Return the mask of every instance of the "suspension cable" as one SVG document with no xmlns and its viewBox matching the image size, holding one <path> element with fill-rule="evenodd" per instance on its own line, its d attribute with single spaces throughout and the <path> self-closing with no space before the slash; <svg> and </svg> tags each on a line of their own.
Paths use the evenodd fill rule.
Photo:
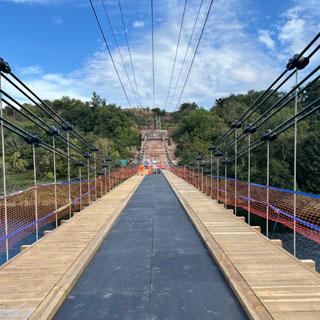
<svg viewBox="0 0 320 320">
<path fill-rule="evenodd" d="M 243 122 L 247 120 L 261 105 L 262 103 L 259 104 L 257 108 L 255 108 L 248 116 L 247 114 L 272 88 L 288 71 L 287 67 L 276 80 L 255 100 L 249 107 L 238 119 L 238 121 L 242 121 Z M 297 59 L 301 58 L 306 51 L 320 38 L 320 31 L 309 43 L 300 53 L 296 59 Z M 229 136 L 233 130 L 230 127 L 226 132 L 219 137 L 215 143 L 216 147 L 219 144 Z M 288 81 L 295 72 L 294 70 L 279 86 L 270 93 L 268 97 L 263 100 L 263 103 L 269 99 L 273 93 L 273 92 L 278 90 L 286 81 Z M 319 45 L 309 54 L 308 59 L 309 59 L 320 49 L 320 45 Z"/>
<path fill-rule="evenodd" d="M 132 71 L 134 79 L 134 83 L 135 83 L 136 90 L 138 97 L 140 108 L 142 108 L 140 96 L 137 83 L 136 76 L 134 68 L 132 59 L 131 50 L 129 44 L 126 27 L 125 24 L 122 8 L 120 0 L 118 0 L 119 7 L 121 16 L 122 22 L 123 27 L 128 50 L 131 66 Z"/>
<path fill-rule="evenodd" d="M 4 127 L 13 133 L 24 139 L 26 138 L 26 136 L 32 137 L 32 135 L 28 132 L 16 125 L 10 121 L 0 116 L 0 120 L 4 122 Z M 63 152 L 56 148 L 54 148 L 50 145 L 42 141 L 38 144 L 38 145 L 45 149 L 49 151 L 53 151 L 53 150 L 59 155 L 65 158 L 70 160 L 75 163 L 78 163 L 78 160 L 74 159 L 63 153 Z"/>
<path fill-rule="evenodd" d="M 30 121 L 40 128 L 46 132 L 48 131 L 48 129 L 51 130 L 51 126 L 49 125 L 39 117 L 32 112 L 27 108 L 21 104 L 8 94 L 1 89 L 0 93 L 4 95 L 20 107 L 20 109 L 16 107 L 11 103 L 8 100 L 4 99 L 3 100 L 8 106 L 15 110 Z M 81 154 L 82 154 L 82 152 L 77 145 L 76 146 L 73 142 L 69 141 L 71 148 Z M 67 143 L 68 141 L 65 137 L 59 135 L 55 137 L 60 140 L 62 142 Z M 29 116 L 30 115 L 39 121 L 40 123 L 37 122 Z M 26 113 L 22 112 L 21 109 L 25 111 Z M 44 126 L 48 127 L 46 129 Z"/>
<path fill-rule="evenodd" d="M 256 125 L 258 127 L 262 125 L 265 122 L 272 116 L 283 108 L 282 105 L 278 108 L 270 115 L 264 119 L 263 118 L 273 109 L 281 102 L 288 97 L 305 82 L 318 71 L 320 70 L 320 65 L 319 65 L 303 79 L 295 86 L 284 96 L 275 104 L 273 105 L 264 112 L 258 119 L 254 121 L 252 125 Z M 318 76 L 304 88 L 304 90 L 316 81 L 318 80 L 320 76 Z M 292 97 L 289 99 L 292 100 Z M 300 93 L 302 92 L 300 89 Z"/>
<path fill-rule="evenodd" d="M 172 102 L 176 92 L 178 84 L 179 84 L 183 69 L 191 44 L 195 30 L 200 14 L 204 0 L 201 0 L 201 1 L 196 17 L 188 44 L 181 67 L 179 73 L 174 89 L 171 97 L 168 110 L 171 108 Z"/>
<path fill-rule="evenodd" d="M 108 13 L 106 9 L 105 3 L 104 0 L 101 0 L 104 10 L 109 26 L 115 43 L 121 60 L 122 64 L 132 91 L 138 105 L 139 105 L 139 102 L 135 91 L 134 90 L 131 80 L 128 73 L 127 68 L 124 61 L 117 39 L 115 35 L 113 27 Z M 140 106 L 141 108 L 141 103 Z"/>
<path fill-rule="evenodd" d="M 268 120 L 281 110 L 286 106 L 293 100 L 296 98 L 293 94 L 290 98 L 277 108 L 274 112 L 264 119 L 257 125 L 254 127 L 258 128 L 261 126 Z M 314 83 L 320 79 L 320 75 L 319 75 L 310 82 L 303 88 L 299 90 L 297 94 L 299 95 L 303 93 L 306 89 L 313 85 Z M 231 148 L 232 148 L 236 141 L 236 139 L 233 139 L 230 143 L 226 145 L 224 149 L 221 149 L 223 153 L 227 151 Z M 267 113 L 275 107 L 281 103 L 286 96 L 290 96 L 290 91 L 289 93 L 278 101 L 265 112 Z M 251 133 L 242 133 L 237 140 L 239 144 L 239 142 L 240 142 L 250 134 Z M 293 92 L 303 83 L 311 76 L 310 74 L 304 79 L 296 86 L 291 90 Z M 317 68 L 311 72 L 313 74 Z M 209 160 L 205 162 L 208 163 Z"/>
<path fill-rule="evenodd" d="M 195 60 L 202 37 L 209 17 L 214 0 L 211 0 L 210 4 L 208 8 L 206 16 L 197 44 L 191 61 L 186 77 L 180 94 L 175 110 L 177 110 L 178 107 L 183 94 L 188 80 L 190 75 L 191 70 Z"/>
<path fill-rule="evenodd" d="M 154 7 L 153 0 L 151 0 L 151 11 L 152 29 L 152 78 L 153 96 L 153 109 L 155 106 L 155 69 L 154 52 Z"/>
<path fill-rule="evenodd" d="M 297 117 L 297 122 L 300 122 L 314 113 L 320 110 L 320 98 L 318 98 L 307 106 L 291 117 L 285 121 L 269 132 L 269 134 L 274 134 L 277 136 L 286 131 L 295 125 L 294 121 Z M 248 146 L 243 149 L 239 151 L 237 155 L 233 155 L 230 159 L 230 160 L 234 159 L 235 156 L 240 157 L 245 154 L 248 149 L 253 150 L 255 149 L 265 142 L 259 138 L 253 143 L 250 147 Z M 307 112 L 307 113 L 300 117 L 299 116 L 315 105 L 317 105 L 315 108 Z M 290 123 L 288 122 L 293 121 Z"/>
<path fill-rule="evenodd" d="M 290 98 L 286 101 L 281 105 L 271 114 L 267 117 L 263 119 L 262 118 L 262 115 L 257 121 L 261 118 L 263 120 L 258 124 L 256 126 L 255 123 L 251 124 L 258 128 L 261 126 L 268 120 L 281 110 L 286 106 L 293 100 L 295 99 L 295 96 L 293 95 L 290 97 L 290 94 L 299 88 L 299 85 L 303 84 L 310 77 L 314 74 L 315 70 L 305 78 L 296 86 L 292 90 L 279 100 L 267 110 L 264 114 L 265 115 L 270 111 L 280 104 L 285 98 L 289 97 Z M 319 78 L 320 80 L 320 75 L 319 75 L 310 82 L 303 88 L 298 91 L 298 95 L 302 94 L 305 90 L 315 83 Z M 233 139 L 222 151 L 223 153 L 230 149 L 235 143 L 237 139 Z M 238 143 L 242 141 L 243 139 L 249 135 L 249 133 L 243 133 L 237 138 Z"/>
<path fill-rule="evenodd" d="M 110 49 L 105 36 L 104 32 L 102 28 L 98 17 L 92 2 L 92 0 L 89 0 L 92 9 L 102 36 L 104 40 L 105 44 L 111 60 L 115 71 L 116 73 L 121 86 L 127 101 L 130 107 L 131 109 L 132 107 L 128 97 L 127 93 L 125 89 L 119 73 L 114 60 Z"/>
<path fill-rule="evenodd" d="M 184 5 L 184 7 L 181 22 L 180 27 L 177 44 L 175 54 L 173 66 L 171 74 L 169 86 L 165 103 L 165 109 L 166 111 L 169 96 L 170 94 L 172 83 L 174 73 L 176 64 L 177 56 L 178 54 L 181 37 L 185 16 L 186 9 L 187 5 L 187 0 L 185 0 Z"/>
<path fill-rule="evenodd" d="M 1 76 L 5 78 L 9 83 L 25 96 L 32 102 L 42 110 L 50 119 L 54 120 L 57 124 L 63 128 L 63 124 L 60 123 L 54 116 L 55 116 L 62 122 L 68 126 L 68 122 L 66 121 L 37 95 L 27 86 L 15 75 L 11 72 L 10 73 L 11 76 L 21 85 L 32 95 L 43 105 L 52 113 L 50 113 L 47 111 L 38 103 L 22 90 L 4 74 L 1 71 Z M 70 132 L 72 135 L 83 143 L 91 148 L 93 146 L 85 140 L 79 133 L 74 130 Z M 10 97 L 10 99 L 16 103 L 19 107 L 23 108 L 23 106 L 17 102 L 17 101 Z M 45 125 L 48 125 L 41 119 L 33 114 L 34 117 L 37 117 L 37 119 Z M 7 93 L 6 95 L 9 97 Z"/>
</svg>

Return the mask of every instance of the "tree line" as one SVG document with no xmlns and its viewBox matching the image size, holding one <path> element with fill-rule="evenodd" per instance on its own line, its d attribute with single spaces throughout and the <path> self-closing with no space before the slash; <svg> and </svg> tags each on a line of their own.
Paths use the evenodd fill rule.
<svg viewBox="0 0 320 320">
<path fill-rule="evenodd" d="M 83 101 L 68 97 L 45 102 L 63 118 L 74 125 L 75 129 L 91 143 L 96 145 L 103 153 L 108 153 L 114 160 L 135 158 L 134 150 L 140 150 L 140 130 L 145 127 L 153 128 L 155 115 L 162 117 L 162 128 L 173 130 L 171 141 L 176 145 L 175 156 L 179 161 L 179 165 L 186 165 L 195 161 L 196 156 L 207 153 L 208 146 L 216 141 L 230 126 L 263 92 L 251 90 L 244 94 L 232 94 L 227 97 L 217 99 L 212 107 L 208 110 L 194 103 L 183 103 L 177 112 L 167 112 L 159 108 L 125 109 L 109 103 L 94 92 L 90 101 Z M 298 189 L 305 192 L 319 193 L 320 177 L 319 167 L 320 159 L 320 116 L 318 112 L 305 120 L 300 122 L 298 126 Z M 293 128 L 279 136 L 276 141 L 271 143 L 270 154 L 270 184 L 277 187 L 293 189 Z M 5 130 L 6 150 L 6 163 L 11 181 L 18 180 L 18 185 L 24 178 L 32 180 L 33 163 L 31 146 L 26 144 L 21 138 Z M 265 144 L 252 152 L 251 166 L 253 182 L 265 184 L 266 180 L 266 148 Z M 13 109 L 6 107 L 3 116 L 29 132 L 35 132 L 47 143 L 52 143 L 52 138 Z M 37 147 L 37 170 L 39 179 L 51 181 L 53 177 L 53 159 L 52 154 Z M 294 102 L 285 107 L 258 130 L 252 137 L 252 141 L 259 138 L 267 129 L 272 129 L 294 114 Z M 320 81 L 317 81 L 300 96 L 298 106 L 300 110 L 320 96 Z M 250 123 L 256 119 L 286 94 L 283 92 L 275 92 L 271 98 L 251 116 Z M 49 124 L 57 126 L 55 122 L 51 119 L 36 106 L 29 104 L 24 104 L 27 108 Z M 239 158 L 238 176 L 240 180 L 247 180 L 247 155 Z M 60 180 L 66 179 L 67 175 L 66 160 L 57 158 L 57 174 Z M 71 141 L 85 151 L 90 151 L 77 140 L 71 137 Z M 56 144 L 59 149 L 65 152 L 67 147 L 57 140 Z M 239 151 L 248 144 L 245 138 L 238 146 Z M 227 170 L 230 177 L 234 176 L 234 165 Z M 71 149 L 71 156 L 77 159 L 81 156 Z M 232 147 L 225 156 L 230 157 L 235 153 Z M 72 167 L 72 176 L 76 176 L 78 168 Z M 219 147 L 226 145 L 234 138 L 233 134 L 226 142 Z"/>
</svg>

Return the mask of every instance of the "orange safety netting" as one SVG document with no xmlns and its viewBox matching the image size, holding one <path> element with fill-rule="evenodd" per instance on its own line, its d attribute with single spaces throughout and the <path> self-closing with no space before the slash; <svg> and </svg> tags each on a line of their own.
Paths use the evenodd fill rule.
<svg viewBox="0 0 320 320">
<path fill-rule="evenodd" d="M 197 174 L 195 171 L 184 168 L 172 168 L 171 169 L 175 174 L 193 184 L 203 192 L 228 205 L 240 207 L 257 215 L 282 224 L 292 229 L 296 228 L 296 231 L 310 239 L 320 243 L 320 196 L 273 187 L 240 181 L 234 179 L 217 176 L 205 176 L 201 174 Z M 294 214 L 294 207 L 296 204 L 296 214 Z"/>
<path fill-rule="evenodd" d="M 105 194 L 115 186 L 133 175 L 137 172 L 136 168 L 123 168 L 114 171 L 109 175 L 97 176 L 96 179 L 66 182 L 54 184 L 40 184 L 34 187 L 8 195 L 5 198 L 0 196 L 0 256 L 8 250 L 16 249 L 23 244 L 23 240 L 29 237 L 29 242 L 36 241 L 36 231 L 39 230 L 39 237 L 43 232 L 45 227 L 50 224 L 55 227 L 60 219 L 68 215 L 72 216 L 72 213 L 80 210 Z M 7 222 L 5 219 L 5 200 L 6 198 L 7 218 Z M 70 201 L 69 200 L 69 188 L 70 190 Z"/>
</svg>

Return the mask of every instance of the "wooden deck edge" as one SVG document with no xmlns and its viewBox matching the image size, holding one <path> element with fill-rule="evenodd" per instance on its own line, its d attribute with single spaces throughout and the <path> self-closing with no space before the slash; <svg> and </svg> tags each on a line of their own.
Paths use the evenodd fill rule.
<svg viewBox="0 0 320 320">
<path fill-rule="evenodd" d="M 143 180 L 143 178 L 133 189 L 125 201 L 121 205 L 121 206 L 113 216 L 101 229 L 94 238 L 79 256 L 68 271 L 64 274 L 57 284 L 53 288 L 29 318 L 31 320 L 43 320 L 52 319 L 61 306 L 89 263 L 92 259 L 113 226 Z"/>
<path fill-rule="evenodd" d="M 241 275 L 224 252 L 220 246 L 206 228 L 193 210 L 188 204 L 184 198 L 168 178 L 165 172 L 163 172 L 168 182 L 186 211 L 189 217 L 208 249 L 210 253 L 232 289 L 249 318 L 253 320 L 269 320 L 274 319 Z"/>
</svg>

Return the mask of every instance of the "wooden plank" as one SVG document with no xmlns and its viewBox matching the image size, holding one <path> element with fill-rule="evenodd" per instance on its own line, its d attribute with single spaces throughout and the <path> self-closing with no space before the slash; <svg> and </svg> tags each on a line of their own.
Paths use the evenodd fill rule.
<svg viewBox="0 0 320 320">
<path fill-rule="evenodd" d="M 191 185 L 184 185 L 184 180 L 165 170 L 165 176 L 181 202 L 223 273 L 251 319 L 302 319 L 320 319 L 320 275 L 306 266 L 300 261 L 279 246 L 279 242 L 271 241 L 240 219 L 229 212 Z"/>
<path fill-rule="evenodd" d="M 91 205 L 28 248 L 5 264 L 0 269 L 0 319 L 51 319 L 54 315 L 90 261 L 137 188 L 142 181 L 143 177 L 134 176 Z"/>
</svg>

